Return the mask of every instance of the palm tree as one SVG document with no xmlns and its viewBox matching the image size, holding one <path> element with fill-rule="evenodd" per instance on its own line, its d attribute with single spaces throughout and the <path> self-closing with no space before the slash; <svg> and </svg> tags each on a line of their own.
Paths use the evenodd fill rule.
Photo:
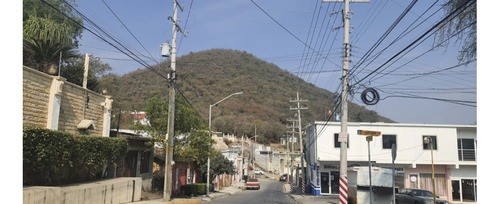
<svg viewBox="0 0 500 204">
<path fill-rule="evenodd" d="M 83 29 L 73 21 L 81 22 L 81 20 L 72 15 L 62 15 L 39 1 L 25 0 L 23 2 L 23 61 L 24 65 L 33 67 L 43 72 L 47 73 L 51 67 L 56 65 L 59 61 L 60 54 L 62 54 L 62 60 L 65 61 L 70 58 L 77 56 L 77 41 Z M 64 9 L 66 4 L 51 2 L 62 11 L 70 12 L 70 10 Z M 71 16 L 71 20 L 66 16 Z"/>
</svg>

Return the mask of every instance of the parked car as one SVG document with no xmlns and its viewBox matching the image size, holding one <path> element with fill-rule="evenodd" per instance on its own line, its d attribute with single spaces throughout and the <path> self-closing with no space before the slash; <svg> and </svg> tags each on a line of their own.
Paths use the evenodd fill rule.
<svg viewBox="0 0 500 204">
<path fill-rule="evenodd" d="M 397 195 L 396 193 L 396 203 L 399 204 L 430 204 L 434 203 L 433 198 L 433 193 L 429 191 L 420 189 L 411 189 L 407 188 L 409 189 L 401 189 Z M 439 200 L 437 196 L 436 200 L 436 204 L 448 204 L 448 201 L 440 199 Z"/>
<path fill-rule="evenodd" d="M 263 172 L 261 170 L 257 169 L 254 170 L 255 175 L 263 175 Z"/>
<path fill-rule="evenodd" d="M 287 181 L 287 177 L 289 177 L 288 174 L 284 174 L 280 176 L 279 180 L 282 181 Z"/>
<path fill-rule="evenodd" d="M 255 189 L 259 190 L 260 188 L 260 184 L 258 180 L 259 179 L 254 178 L 250 178 L 246 183 L 246 188 L 249 189 Z"/>
</svg>

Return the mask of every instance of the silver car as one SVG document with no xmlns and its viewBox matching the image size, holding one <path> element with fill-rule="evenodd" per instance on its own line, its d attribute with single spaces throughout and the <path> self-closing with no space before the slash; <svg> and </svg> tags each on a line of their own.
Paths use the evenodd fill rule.
<svg viewBox="0 0 500 204">
<path fill-rule="evenodd" d="M 433 204 L 434 202 L 433 197 L 433 193 L 429 191 L 420 189 L 401 189 L 397 195 L 396 193 L 396 203 L 399 204 Z M 448 204 L 448 201 L 440 199 L 439 198 L 438 200 L 436 196 L 436 204 Z"/>
</svg>

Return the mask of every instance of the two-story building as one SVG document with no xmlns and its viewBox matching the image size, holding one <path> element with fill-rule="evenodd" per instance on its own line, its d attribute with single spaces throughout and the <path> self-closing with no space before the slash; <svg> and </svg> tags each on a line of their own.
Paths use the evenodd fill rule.
<svg viewBox="0 0 500 204">
<path fill-rule="evenodd" d="M 395 161 L 396 174 L 395 185 L 399 188 L 415 188 L 432 190 L 432 162 L 434 162 L 435 172 L 436 194 L 440 197 L 449 201 L 460 202 L 475 202 L 477 197 L 477 180 L 476 176 L 477 162 L 477 144 L 476 125 L 448 125 L 426 124 L 378 123 L 348 123 L 347 166 L 368 166 L 368 144 L 370 148 L 370 155 L 373 166 L 392 168 L 392 156 L 391 152 L 392 144 L 396 144 L 397 154 Z M 306 128 L 307 139 L 306 143 L 307 183 L 323 194 L 338 194 L 340 163 L 340 144 L 338 140 L 340 129 L 340 122 L 316 122 Z M 356 134 L 358 130 L 365 130 L 380 131 L 381 135 L 374 138 L 369 144 L 366 140 L 366 136 Z M 431 154 L 431 141 L 433 147 Z M 430 138 L 430 142 L 424 140 Z"/>
</svg>

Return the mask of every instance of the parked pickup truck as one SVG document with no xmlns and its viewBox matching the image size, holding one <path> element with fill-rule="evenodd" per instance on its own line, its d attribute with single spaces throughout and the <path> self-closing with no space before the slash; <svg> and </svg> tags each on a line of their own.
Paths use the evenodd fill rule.
<svg viewBox="0 0 500 204">
<path fill-rule="evenodd" d="M 246 183 L 246 188 L 249 189 L 255 189 L 259 190 L 260 188 L 260 184 L 258 180 L 259 179 L 254 178 L 250 178 Z"/>
</svg>

